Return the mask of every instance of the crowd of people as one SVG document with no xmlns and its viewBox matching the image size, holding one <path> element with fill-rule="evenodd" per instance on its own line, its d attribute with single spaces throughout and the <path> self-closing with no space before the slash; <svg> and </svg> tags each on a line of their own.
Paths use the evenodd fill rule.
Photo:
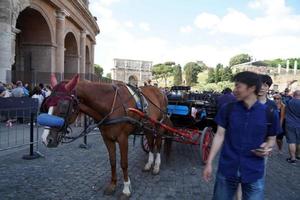
<svg viewBox="0 0 300 200">
<path fill-rule="evenodd" d="M 34 98 L 38 99 L 38 108 L 40 108 L 43 101 L 43 100 L 51 94 L 52 89 L 50 85 L 45 85 L 42 83 L 32 88 L 30 88 L 29 84 L 23 84 L 22 81 L 18 81 L 15 83 L 8 83 L 8 84 L 0 82 L 0 98 L 15 97 L 23 97 Z M 5 124 L 9 127 L 12 127 L 13 123 L 17 121 L 17 119 L 7 119 Z"/>
</svg>

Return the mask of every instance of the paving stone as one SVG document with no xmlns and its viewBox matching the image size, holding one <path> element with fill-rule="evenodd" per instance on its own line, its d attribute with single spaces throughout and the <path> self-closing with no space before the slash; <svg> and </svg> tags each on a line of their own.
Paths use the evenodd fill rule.
<svg viewBox="0 0 300 200">
<path fill-rule="evenodd" d="M 117 162 L 118 184 L 116 193 L 111 197 L 103 195 L 104 188 L 108 183 L 110 179 L 110 166 L 106 149 L 104 144 L 99 135 L 88 136 L 88 143 L 92 145 L 89 150 L 77 148 L 82 141 L 76 141 L 70 144 L 62 145 L 54 149 L 50 149 L 40 146 L 40 150 L 46 157 L 28 161 L 21 159 L 22 155 L 28 153 L 28 149 L 16 151 L 10 154 L 4 154 L 0 156 L 0 200 L 32 200 L 60 200 L 115 200 L 122 193 L 123 181 L 122 172 L 120 168 L 119 157 Z M 146 173 L 141 170 L 147 160 L 147 156 L 140 147 L 137 142 L 135 146 L 132 145 L 132 138 L 130 138 L 129 145 L 129 173 L 132 183 L 133 192 L 131 200 L 174 200 L 202 200 L 211 199 L 213 190 L 213 181 L 209 183 L 205 183 L 201 177 L 201 172 L 203 168 L 200 161 L 199 147 L 174 143 L 172 147 L 172 152 L 171 157 L 168 163 L 162 158 L 161 174 L 154 176 L 150 173 Z M 276 200 L 284 199 L 295 200 L 300 200 L 300 161 L 295 165 L 291 165 L 285 161 L 287 154 L 287 150 L 285 145 L 285 155 L 281 155 L 274 153 L 268 162 L 266 185 L 265 199 Z M 216 164 L 213 169 L 216 170 Z"/>
</svg>

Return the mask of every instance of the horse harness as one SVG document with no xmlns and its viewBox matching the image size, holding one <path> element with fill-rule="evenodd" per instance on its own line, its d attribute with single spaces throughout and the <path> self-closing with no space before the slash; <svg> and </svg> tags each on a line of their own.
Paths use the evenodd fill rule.
<svg viewBox="0 0 300 200">
<path fill-rule="evenodd" d="M 139 129 L 145 129 L 149 131 L 153 131 L 154 130 L 144 125 L 147 123 L 141 119 L 137 120 L 132 117 L 128 116 L 128 108 L 127 103 L 133 98 L 136 103 L 136 107 L 146 114 L 148 113 L 149 102 L 157 108 L 163 113 L 163 118 L 160 120 L 163 121 L 168 113 L 162 110 L 156 105 L 147 97 L 145 96 L 139 88 L 132 86 L 127 86 L 130 96 L 125 101 L 121 101 L 122 105 L 115 108 L 116 101 L 119 95 L 119 91 L 120 87 L 116 84 L 113 84 L 112 86 L 114 90 L 114 97 L 110 112 L 103 117 L 100 121 L 90 125 L 83 130 L 79 135 L 75 136 L 67 136 L 72 130 L 69 123 L 68 118 L 72 113 L 79 114 L 79 108 L 80 100 L 77 96 L 75 90 L 73 90 L 67 94 L 63 92 L 56 91 L 52 92 L 50 96 L 46 98 L 43 104 L 51 97 L 57 98 L 60 103 L 57 102 L 58 110 L 58 116 L 64 118 L 64 125 L 60 128 L 55 130 L 59 135 L 60 133 L 59 139 L 63 143 L 70 143 L 84 136 L 85 136 L 97 127 L 105 125 L 111 125 L 121 123 L 129 123 L 136 126 Z M 126 114 L 127 115 L 116 118 L 109 118 L 113 112 L 121 108 L 123 108 Z M 137 101 L 139 98 L 140 102 Z"/>
</svg>

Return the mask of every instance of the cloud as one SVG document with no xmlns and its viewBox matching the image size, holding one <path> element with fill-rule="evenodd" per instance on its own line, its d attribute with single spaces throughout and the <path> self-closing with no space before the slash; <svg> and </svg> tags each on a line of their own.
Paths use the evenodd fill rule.
<svg viewBox="0 0 300 200">
<path fill-rule="evenodd" d="M 126 21 L 124 24 L 125 26 L 129 28 L 133 28 L 134 26 L 133 22 L 131 21 Z"/>
<path fill-rule="evenodd" d="M 183 33 L 189 33 L 193 31 L 193 28 L 189 25 L 185 26 L 180 27 L 180 32 Z"/>
<path fill-rule="evenodd" d="M 196 18 L 194 22 L 195 25 L 200 29 L 211 29 L 213 28 L 220 23 L 220 21 L 219 17 L 213 14 L 210 14 L 205 12 L 200 14 L 199 14 Z"/>
<path fill-rule="evenodd" d="M 287 7 L 285 3 L 285 0 L 255 0 L 249 2 L 248 5 L 250 8 L 264 11 L 266 15 L 271 16 L 278 16 L 290 14 L 291 10 L 291 8 Z"/>
<path fill-rule="evenodd" d="M 210 31 L 212 33 L 223 33 L 227 34 L 244 36 L 249 37 L 260 37 L 277 35 L 292 34 L 300 34 L 300 15 L 293 15 L 291 12 L 291 8 L 287 7 L 284 0 L 255 0 L 257 1 L 252 1 L 247 5 L 254 9 L 261 9 L 263 13 L 263 16 L 251 18 L 244 13 L 234 9 L 229 8 L 224 16 L 220 17 L 216 15 L 208 13 L 200 13 L 195 19 L 194 25 L 200 30 Z"/>
<path fill-rule="evenodd" d="M 145 22 L 141 22 L 140 24 L 139 22 L 139 26 L 141 30 L 146 31 L 150 31 L 150 25 L 149 24 Z"/>
<path fill-rule="evenodd" d="M 207 64 L 212 67 L 219 63 L 228 64 L 230 58 L 235 55 L 241 53 L 248 53 L 258 59 L 265 59 L 293 57 L 298 57 L 300 49 L 300 16 L 292 13 L 292 11 L 283 1 L 272 0 L 276 5 L 269 4 L 272 1 L 262 0 L 252 0 L 247 6 L 251 9 L 255 9 L 262 14 L 254 17 L 230 7 L 223 16 L 219 16 L 212 13 L 203 12 L 198 15 L 188 23 L 194 25 L 188 25 L 177 28 L 181 33 L 188 33 L 192 37 L 192 42 L 187 43 L 183 40 L 176 41 L 177 35 L 174 33 L 172 38 L 154 34 L 150 29 L 149 23 L 145 22 L 138 22 L 129 20 L 117 19 L 114 15 L 112 3 L 99 3 L 101 1 L 91 0 L 90 8 L 92 13 L 97 16 L 101 32 L 97 37 L 97 44 L 95 50 L 95 63 L 100 64 L 104 69 L 106 74 L 113 66 L 113 58 L 119 58 L 149 60 L 155 63 L 163 62 L 171 60 L 183 65 L 190 61 L 202 60 Z M 197 39 L 205 37 L 205 43 L 199 43 Z M 270 14 L 275 12 L 277 15 Z M 110 1 L 116 3 L 119 1 Z M 210 33 L 207 37 L 206 33 Z"/>
</svg>

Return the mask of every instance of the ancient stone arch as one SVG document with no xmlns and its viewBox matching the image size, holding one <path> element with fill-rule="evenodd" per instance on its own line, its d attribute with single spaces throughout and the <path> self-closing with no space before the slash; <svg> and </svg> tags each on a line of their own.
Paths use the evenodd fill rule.
<svg viewBox="0 0 300 200">
<path fill-rule="evenodd" d="M 20 13 L 17 19 L 16 24 L 16 28 L 19 32 L 16 34 L 15 45 L 15 60 L 14 64 L 12 68 L 14 72 L 12 78 L 13 81 L 22 80 L 25 82 L 29 82 L 33 81 L 36 85 L 36 81 L 37 83 L 35 72 L 38 71 L 47 71 L 49 67 L 44 64 L 49 63 L 50 67 L 53 61 L 50 56 L 53 48 L 52 41 L 53 41 L 49 25 L 42 14 L 37 10 L 30 7 L 27 7 Z"/>
<path fill-rule="evenodd" d="M 64 78 L 68 78 L 68 79 L 72 77 L 74 73 L 77 73 L 79 69 L 79 61 L 78 44 L 76 40 L 76 38 L 73 32 L 68 32 L 65 37 L 64 44 L 65 49 L 64 56 Z"/>
</svg>

